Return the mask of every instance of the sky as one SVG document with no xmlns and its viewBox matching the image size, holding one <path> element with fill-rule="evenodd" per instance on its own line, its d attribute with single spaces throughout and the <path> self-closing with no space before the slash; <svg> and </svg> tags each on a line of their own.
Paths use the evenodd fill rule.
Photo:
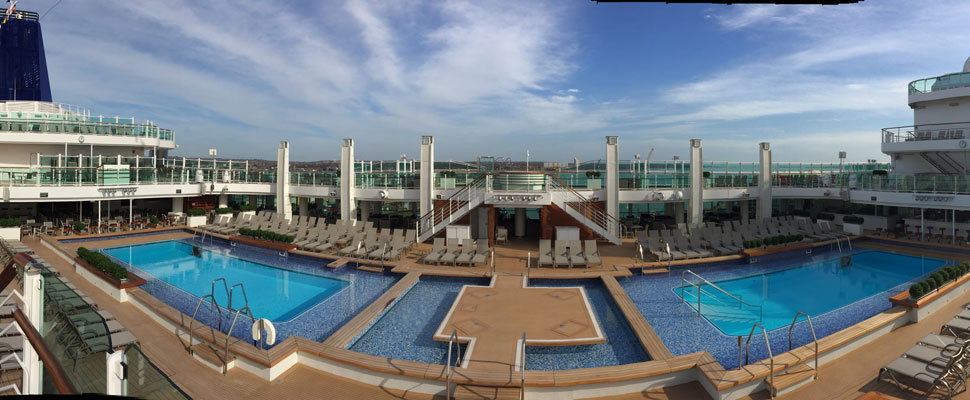
<svg viewBox="0 0 970 400">
<path fill-rule="evenodd" d="M 759 142 L 771 142 L 774 161 L 835 162 L 839 151 L 847 151 L 849 161 L 888 160 L 880 151 L 880 128 L 913 124 L 906 86 L 912 80 L 959 71 L 970 52 L 970 2 L 963 0 L 870 0 L 854 5 L 831 6 L 603 4 L 586 1 L 454 1 L 450 0 L 198 1 L 64 0 L 47 12 L 58 0 L 20 0 L 17 8 L 43 13 L 41 20 L 54 101 L 82 106 L 96 114 L 130 116 L 176 131 L 177 156 L 204 156 L 215 147 L 220 157 L 275 159 L 279 141 L 289 141 L 292 161 L 339 159 L 341 138 L 354 138 L 356 159 L 418 158 L 421 135 L 434 135 L 436 160 L 471 160 L 484 155 L 523 160 L 565 161 L 605 159 L 605 135 L 619 136 L 621 160 L 652 154 L 653 161 L 689 157 L 689 139 L 702 138 L 705 161 L 757 161 Z"/>
</svg>

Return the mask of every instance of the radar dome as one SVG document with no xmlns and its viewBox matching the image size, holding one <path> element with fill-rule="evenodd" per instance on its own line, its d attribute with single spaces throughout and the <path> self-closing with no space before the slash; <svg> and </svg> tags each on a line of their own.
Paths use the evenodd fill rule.
<svg viewBox="0 0 970 400">
<path fill-rule="evenodd" d="M 970 72 L 970 58 L 968 58 L 965 63 L 963 68 L 963 72 L 965 73 Z"/>
</svg>

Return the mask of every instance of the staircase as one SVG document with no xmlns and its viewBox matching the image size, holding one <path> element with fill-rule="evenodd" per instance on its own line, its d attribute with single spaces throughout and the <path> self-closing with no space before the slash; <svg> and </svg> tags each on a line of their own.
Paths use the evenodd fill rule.
<svg viewBox="0 0 970 400">
<path fill-rule="evenodd" d="M 617 233 L 619 227 L 619 223 L 616 218 L 605 213 L 597 204 L 590 201 L 584 196 L 577 192 L 554 175 L 549 174 L 546 179 L 546 189 L 550 193 L 552 202 L 573 218 L 592 230 L 602 238 L 616 245 L 623 244 Z"/>
<path fill-rule="evenodd" d="M 461 218 L 483 202 L 488 189 L 487 180 L 488 174 L 480 176 L 453 194 L 448 199 L 443 200 L 444 204 L 440 207 L 438 206 L 432 207 L 432 210 L 421 217 L 418 226 L 418 242 L 424 242 L 439 232 L 452 222 Z M 443 204 L 440 200 L 436 204 Z"/>
<path fill-rule="evenodd" d="M 940 173 L 947 174 L 962 174 L 964 171 L 964 166 L 945 153 L 941 152 L 921 152 L 920 155 L 923 159 L 935 167 Z"/>
</svg>

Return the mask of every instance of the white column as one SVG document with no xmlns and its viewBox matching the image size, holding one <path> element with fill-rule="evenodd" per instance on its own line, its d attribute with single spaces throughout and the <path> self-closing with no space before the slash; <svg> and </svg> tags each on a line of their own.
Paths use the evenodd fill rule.
<svg viewBox="0 0 970 400">
<path fill-rule="evenodd" d="M 24 272 L 24 293 L 25 301 L 24 314 L 38 332 L 43 332 L 44 283 L 39 269 L 31 267 Z M 23 353 L 23 359 L 25 368 L 22 388 L 24 394 L 42 394 L 42 367 L 37 353 L 24 336 Z"/>
<path fill-rule="evenodd" d="M 422 136 L 420 151 L 419 202 L 419 216 L 422 216 L 430 212 L 433 208 L 434 182 L 434 140 L 433 136 Z"/>
<path fill-rule="evenodd" d="M 356 202 L 354 186 L 355 184 L 354 159 L 354 144 L 353 139 L 348 138 L 343 140 L 343 145 L 341 149 L 340 182 L 340 200 L 341 220 L 350 221 L 356 220 Z"/>
<path fill-rule="evenodd" d="M 678 202 L 673 204 L 675 223 L 679 224 L 685 222 L 685 202 Z"/>
<path fill-rule="evenodd" d="M 183 211 L 183 205 L 184 203 L 183 198 L 179 197 L 176 197 L 172 198 L 172 212 L 175 213 L 182 213 Z"/>
<path fill-rule="evenodd" d="M 741 222 L 746 224 L 749 218 L 749 200 L 742 200 L 738 203 L 740 203 L 740 210 Z"/>
<path fill-rule="evenodd" d="M 218 206 L 219 208 L 223 208 L 228 206 L 228 194 L 226 193 L 222 193 L 218 195 Z"/>
<path fill-rule="evenodd" d="M 282 217 L 288 220 L 292 219 L 292 209 L 289 196 L 290 188 L 289 155 L 289 145 L 287 141 L 281 141 L 278 151 L 277 175 L 276 196 L 276 203 L 277 213 L 280 213 Z"/>
<path fill-rule="evenodd" d="M 700 139 L 690 139 L 690 177 L 689 188 L 690 198 L 688 203 L 689 223 L 691 227 L 701 226 L 703 222 L 703 192 L 704 188 L 703 179 L 703 171 L 702 148 Z"/>
<path fill-rule="evenodd" d="M 515 208 L 514 219 L 514 235 L 520 238 L 525 235 L 526 227 L 526 208 Z"/>
<path fill-rule="evenodd" d="M 759 195 L 756 213 L 757 221 L 761 221 L 772 216 L 772 205 L 771 162 L 771 154 L 769 142 L 763 142 L 759 144 L 760 151 L 759 155 L 760 169 L 760 173 L 758 181 L 759 185 Z"/>
<path fill-rule="evenodd" d="M 618 237 L 619 235 L 618 226 L 614 223 L 619 217 L 619 182 L 618 149 L 618 136 L 606 136 L 606 182 L 605 186 L 604 197 L 606 204 L 606 213 L 615 219 L 609 221 L 611 225 L 607 227 L 609 231 Z"/>
</svg>

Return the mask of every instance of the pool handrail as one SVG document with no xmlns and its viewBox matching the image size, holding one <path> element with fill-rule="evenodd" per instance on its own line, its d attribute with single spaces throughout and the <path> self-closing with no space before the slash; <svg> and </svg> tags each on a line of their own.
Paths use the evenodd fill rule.
<svg viewBox="0 0 970 400">
<path fill-rule="evenodd" d="M 230 350 L 230 345 L 229 341 L 232 336 L 232 331 L 237 321 L 238 317 L 241 313 L 246 312 L 243 314 L 250 317 L 252 323 L 255 324 L 255 320 L 249 307 L 247 305 L 237 310 L 236 310 L 235 315 L 229 329 L 226 333 L 225 347 L 223 363 L 224 363 L 222 374 L 226 375 L 228 371 L 229 356 Z M 237 339 L 236 343 L 237 342 L 243 339 Z"/>
<path fill-rule="evenodd" d="M 228 308 L 231 312 L 234 310 L 232 306 L 232 295 L 234 288 L 238 286 L 241 290 L 244 298 L 244 307 L 248 307 L 248 299 L 243 285 L 240 281 L 240 283 L 233 284 L 229 289 L 228 297 L 229 295 L 228 304 Z"/>
<path fill-rule="evenodd" d="M 452 376 L 454 373 L 454 366 L 460 364 L 462 359 L 461 355 L 460 346 L 458 346 L 457 338 L 457 329 L 454 329 L 448 340 L 448 356 L 445 369 L 446 375 L 446 399 L 449 400 L 452 398 L 452 391 L 451 386 Z M 451 363 L 452 355 L 452 346 L 456 347 L 457 358 L 454 364 Z"/>
<path fill-rule="evenodd" d="M 770 347 L 770 343 L 767 336 L 766 329 L 761 325 L 755 322 L 747 338 L 745 345 L 745 364 L 748 364 L 749 349 L 750 341 L 757 328 L 761 328 L 765 342 L 769 357 L 770 368 L 769 371 L 769 394 L 770 398 L 774 397 L 773 387 L 774 365 L 773 355 Z"/>
<path fill-rule="evenodd" d="M 217 303 L 214 296 L 215 284 L 218 281 L 222 281 L 224 288 L 225 293 L 228 299 L 230 298 L 230 293 L 226 279 L 223 277 L 219 277 L 221 278 L 214 279 L 211 284 L 210 290 L 210 294 L 212 298 L 212 302 L 218 307 Z M 220 332 L 221 330 L 222 320 L 220 316 L 219 327 Z M 231 303 L 231 300 L 227 300 L 230 301 Z"/>
<path fill-rule="evenodd" d="M 520 400 L 524 400 L 525 396 L 524 394 L 525 388 L 525 381 L 526 359 L 526 333 L 527 332 L 523 331 L 522 337 L 520 357 L 520 370 L 521 374 L 520 383 Z"/>
<path fill-rule="evenodd" d="M 698 295 L 698 313 L 700 313 L 700 295 L 702 290 L 700 286 L 694 284 L 686 279 L 686 274 L 689 273 L 703 282 L 723 293 L 736 300 L 741 304 L 746 305 L 750 307 L 759 309 L 759 320 L 763 318 L 763 307 L 760 305 L 753 305 L 730 293 L 711 282 L 688 269 L 687 269 L 682 272 L 682 283 L 687 283 L 697 287 L 699 292 Z M 684 288 L 682 284 L 681 290 L 682 301 L 684 301 Z"/>
<path fill-rule="evenodd" d="M 214 295 L 210 293 L 210 294 L 201 297 L 199 301 L 191 319 L 189 328 L 187 332 L 189 336 L 189 340 L 188 349 L 191 354 L 194 351 L 192 350 L 194 335 L 194 324 L 196 320 L 198 312 L 202 304 L 205 300 L 207 298 L 211 299 L 212 308 L 216 310 L 219 317 L 219 329 L 221 332 L 221 322 L 222 320 L 221 309 L 216 302 Z"/>
<path fill-rule="evenodd" d="M 792 349 L 792 332 L 795 325 L 798 321 L 799 315 L 804 315 L 808 321 L 813 338 L 813 341 L 815 345 L 814 354 L 814 368 L 816 372 L 815 379 L 817 379 L 818 363 L 818 354 L 819 346 L 815 330 L 811 318 L 807 313 L 801 311 L 797 311 L 794 318 L 789 328 L 788 334 L 789 344 L 789 351 L 793 350 Z"/>
</svg>

